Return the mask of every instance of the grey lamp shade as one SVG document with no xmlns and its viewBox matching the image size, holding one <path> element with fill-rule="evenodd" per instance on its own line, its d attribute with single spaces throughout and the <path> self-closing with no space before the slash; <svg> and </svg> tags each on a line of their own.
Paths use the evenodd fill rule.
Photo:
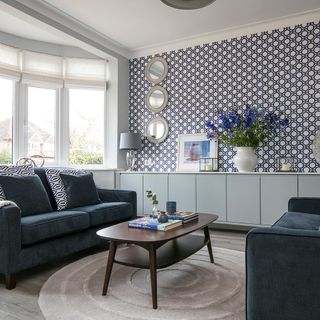
<svg viewBox="0 0 320 320">
<path fill-rule="evenodd" d="M 123 150 L 136 150 L 141 149 L 142 144 L 141 141 L 141 137 L 139 133 L 132 133 L 128 132 L 130 133 L 121 133 L 120 136 L 120 149 Z"/>
</svg>

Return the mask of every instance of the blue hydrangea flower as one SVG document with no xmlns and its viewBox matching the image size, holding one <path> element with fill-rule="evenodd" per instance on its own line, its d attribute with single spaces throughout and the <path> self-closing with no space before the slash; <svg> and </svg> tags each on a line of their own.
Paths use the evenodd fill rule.
<svg viewBox="0 0 320 320">
<path fill-rule="evenodd" d="M 236 109 L 226 114 L 222 113 L 219 117 L 217 124 L 212 121 L 207 121 L 206 126 L 209 130 L 208 135 L 208 139 L 219 139 L 223 142 L 231 146 L 249 146 L 257 148 L 269 138 L 273 136 L 282 129 L 289 125 L 289 120 L 286 118 L 282 118 L 275 112 L 264 111 L 263 109 L 259 109 L 255 107 L 247 106 L 244 112 L 240 113 Z"/>
</svg>

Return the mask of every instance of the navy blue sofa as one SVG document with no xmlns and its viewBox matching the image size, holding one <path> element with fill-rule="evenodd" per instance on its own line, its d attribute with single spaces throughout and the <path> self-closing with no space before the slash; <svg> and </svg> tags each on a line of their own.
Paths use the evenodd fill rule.
<svg viewBox="0 0 320 320">
<path fill-rule="evenodd" d="M 7 289 L 12 289 L 16 286 L 15 274 L 20 271 L 91 247 L 106 243 L 96 235 L 96 231 L 110 225 L 136 217 L 137 211 L 136 193 L 133 191 L 98 189 L 98 193 L 102 203 L 76 208 L 69 209 L 64 211 L 57 211 L 21 217 L 20 210 L 17 206 L 11 205 L 0 208 L 0 273 L 5 275 Z M 40 178 L 48 194 L 52 207 L 56 210 L 56 204 L 51 190 L 47 181 L 44 169 L 39 168 L 34 170 Z"/>
<path fill-rule="evenodd" d="M 246 320 L 320 320 L 320 314 L 320 198 L 290 198 L 287 211 L 271 228 L 254 228 L 247 234 L 246 249 Z"/>
</svg>

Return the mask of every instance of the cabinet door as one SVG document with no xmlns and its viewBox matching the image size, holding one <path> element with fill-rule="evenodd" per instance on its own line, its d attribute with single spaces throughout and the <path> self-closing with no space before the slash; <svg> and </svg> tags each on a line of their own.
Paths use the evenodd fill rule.
<svg viewBox="0 0 320 320">
<path fill-rule="evenodd" d="M 144 195 L 143 193 L 144 201 L 144 213 L 149 215 L 152 211 L 152 206 L 153 208 L 152 202 L 148 199 L 146 197 L 146 190 L 151 189 L 157 196 L 157 200 L 159 201 L 158 208 L 163 211 L 166 210 L 166 204 L 168 193 L 168 175 L 166 174 L 145 174 L 144 177 Z"/>
<path fill-rule="evenodd" d="M 218 221 L 226 221 L 226 175 L 218 174 L 199 174 L 196 181 L 197 191 L 197 211 L 205 213 L 213 213 L 218 215 L 219 217 Z"/>
<path fill-rule="evenodd" d="M 271 225 L 277 221 L 283 214 L 288 208 L 288 200 L 292 197 L 297 196 L 297 175 L 262 175 L 261 178 L 261 224 L 266 225 Z"/>
<path fill-rule="evenodd" d="M 320 176 L 316 175 L 313 176 L 309 175 L 299 175 L 298 177 L 299 189 L 298 187 L 299 193 L 299 197 L 320 197 Z"/>
<path fill-rule="evenodd" d="M 140 215 L 143 213 L 143 195 L 142 197 L 143 191 L 143 176 L 142 174 L 138 174 L 122 173 L 124 174 L 120 174 L 120 189 L 125 190 L 129 190 L 136 191 L 137 195 L 137 214 Z"/>
<path fill-rule="evenodd" d="M 177 202 L 177 210 L 180 211 L 192 211 L 192 212 L 196 211 L 196 197 L 195 182 L 196 176 L 193 174 L 169 174 L 169 187 L 168 200 Z"/>
<path fill-rule="evenodd" d="M 233 223 L 256 224 L 260 224 L 260 177 L 257 175 L 252 175 L 241 174 L 237 175 L 227 175 L 227 221 Z"/>
</svg>

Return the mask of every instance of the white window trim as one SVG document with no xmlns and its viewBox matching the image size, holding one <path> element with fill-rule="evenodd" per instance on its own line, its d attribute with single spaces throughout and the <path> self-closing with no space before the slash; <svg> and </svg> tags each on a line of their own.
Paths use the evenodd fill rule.
<svg viewBox="0 0 320 320">
<path fill-rule="evenodd" d="M 15 81 L 13 81 L 13 85 L 12 110 L 12 129 L 13 127 L 12 136 L 13 141 L 12 150 L 12 163 L 16 163 L 17 159 L 19 159 L 19 143 L 20 139 L 19 134 L 20 133 L 19 128 L 19 118 L 20 112 L 19 108 L 21 99 L 20 98 L 19 83 Z"/>
<path fill-rule="evenodd" d="M 61 166 L 66 167 L 68 166 L 69 138 L 69 101 L 68 97 L 67 90 L 66 88 L 62 88 L 61 90 L 60 88 L 60 92 L 59 119 L 59 125 L 57 126 L 59 131 L 59 138 L 58 142 L 59 146 L 59 157 L 58 162 Z"/>
</svg>

